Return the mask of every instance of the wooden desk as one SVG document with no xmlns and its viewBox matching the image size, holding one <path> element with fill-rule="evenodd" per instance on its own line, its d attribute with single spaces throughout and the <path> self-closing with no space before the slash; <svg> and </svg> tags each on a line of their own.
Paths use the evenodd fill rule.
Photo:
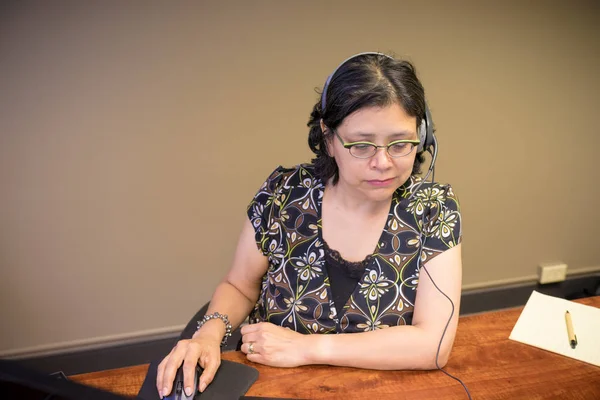
<svg viewBox="0 0 600 400">
<path fill-rule="evenodd" d="M 509 340 L 509 335 L 523 308 L 512 309 L 469 316 L 461 317 L 451 357 L 445 370 L 461 379 L 469 389 L 473 399 L 600 399 L 600 368 L 533 347 Z M 424 399 L 467 399 L 467 395 L 460 384 L 440 371 L 377 371 L 325 366 L 309 366 L 289 369 L 268 367 L 248 362 L 242 352 L 223 353 L 223 359 L 244 363 L 256 367 L 260 374 L 259 378 L 248 391 L 247 395 L 317 399 L 359 399 L 369 398 Z M 135 396 L 140 388 L 147 370 L 147 365 L 130 367 L 72 376 L 73 380 L 124 395 Z M 600 296 L 576 301 L 585 304 L 600 307 Z"/>
</svg>

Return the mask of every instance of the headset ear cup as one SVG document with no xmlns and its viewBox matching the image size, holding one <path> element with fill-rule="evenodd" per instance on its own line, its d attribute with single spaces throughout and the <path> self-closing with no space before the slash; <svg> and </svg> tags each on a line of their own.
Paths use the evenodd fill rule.
<svg viewBox="0 0 600 400">
<path fill-rule="evenodd" d="M 425 115 L 425 119 L 424 123 L 425 129 L 425 140 L 423 141 L 424 145 L 423 149 L 426 150 L 430 148 L 430 147 L 434 145 L 434 126 L 429 107 L 426 102 Z"/>
<path fill-rule="evenodd" d="M 419 137 L 420 143 L 418 146 L 418 152 L 421 152 L 426 148 L 427 144 L 427 132 L 428 128 L 427 127 L 427 123 L 425 119 L 422 119 L 419 127 L 419 131 L 418 135 Z"/>
</svg>

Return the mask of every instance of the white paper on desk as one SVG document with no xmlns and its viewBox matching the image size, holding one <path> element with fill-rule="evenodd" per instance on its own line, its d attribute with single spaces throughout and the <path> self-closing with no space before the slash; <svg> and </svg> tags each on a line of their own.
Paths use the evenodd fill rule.
<svg viewBox="0 0 600 400">
<path fill-rule="evenodd" d="M 600 308 L 593 307 L 546 295 L 533 291 L 510 335 L 509 339 L 520 342 L 569 357 L 595 365 L 600 367 Z M 566 327 L 565 314 L 566 310 L 570 311 L 574 332 L 577 338 L 578 343 L 575 349 L 571 349 Z"/>
</svg>

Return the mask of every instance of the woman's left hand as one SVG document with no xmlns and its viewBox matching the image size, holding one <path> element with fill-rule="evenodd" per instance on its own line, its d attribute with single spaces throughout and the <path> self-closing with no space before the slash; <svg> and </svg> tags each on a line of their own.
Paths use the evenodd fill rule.
<svg viewBox="0 0 600 400">
<path fill-rule="evenodd" d="M 310 335 L 304 335 L 287 328 L 282 327 L 268 322 L 259 323 L 246 325 L 241 328 L 242 338 L 242 342 L 241 351 L 245 353 L 250 361 L 266 365 L 280 367 L 294 367 L 307 364 L 307 356 L 309 349 L 307 342 Z"/>
</svg>

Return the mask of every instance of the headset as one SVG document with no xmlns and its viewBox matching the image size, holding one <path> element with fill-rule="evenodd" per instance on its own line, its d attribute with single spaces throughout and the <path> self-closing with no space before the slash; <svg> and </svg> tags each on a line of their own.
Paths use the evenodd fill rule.
<svg viewBox="0 0 600 400">
<path fill-rule="evenodd" d="M 438 149 L 438 143 L 435 134 L 435 130 L 430 110 L 425 100 L 425 114 L 421 117 L 421 121 L 418 134 L 420 142 L 417 149 L 417 153 L 428 152 L 431 156 L 431 162 L 428 170 L 425 176 L 415 187 L 409 197 L 401 200 L 400 203 L 402 207 L 406 208 L 420 188 L 426 181 L 433 171 L 432 182 L 434 181 L 435 171 L 435 163 L 437 159 Z M 424 265 L 421 264 L 421 257 L 418 256 L 419 269 L 424 269 L 435 287 L 451 304 L 451 312 L 440 339 L 436 354 L 436 367 L 448 376 L 458 381 L 462 385 L 466 392 L 469 399 L 471 399 L 470 392 L 464 383 L 458 378 L 452 375 L 439 366 L 439 354 L 444 337 L 455 311 L 455 307 L 453 301 L 436 284 Z M 349 61 L 365 55 L 375 55 L 387 58 L 394 61 L 394 58 L 386 54 L 378 52 L 362 52 L 351 56 L 340 63 L 328 77 L 323 88 L 321 96 L 321 113 L 324 114 L 326 109 L 327 92 L 331 82 L 335 76 L 336 72 Z M 425 244 L 425 232 L 429 229 L 425 227 L 425 211 L 422 217 L 421 243 Z M 432 190 L 427 203 L 431 205 L 431 198 Z"/>
</svg>

